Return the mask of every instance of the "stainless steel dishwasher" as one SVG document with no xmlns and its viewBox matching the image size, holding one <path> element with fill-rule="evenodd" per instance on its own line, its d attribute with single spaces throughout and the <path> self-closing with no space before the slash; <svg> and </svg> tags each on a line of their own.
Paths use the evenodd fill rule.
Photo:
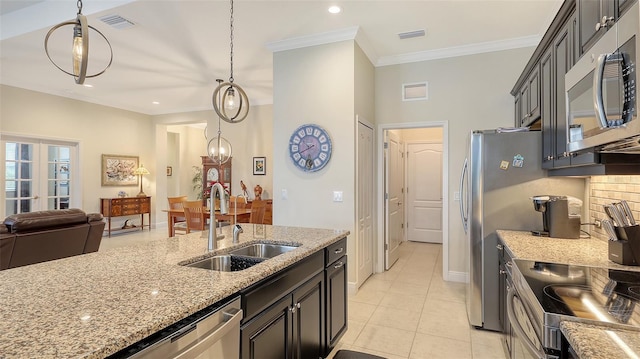
<svg viewBox="0 0 640 359">
<path fill-rule="evenodd" d="M 117 353 L 109 358 L 161 359 L 167 358 L 178 359 L 202 359 L 239 358 L 240 344 L 240 325 L 243 315 L 240 305 L 240 298 L 238 297 L 228 302 L 214 305 L 200 311 Z"/>
</svg>

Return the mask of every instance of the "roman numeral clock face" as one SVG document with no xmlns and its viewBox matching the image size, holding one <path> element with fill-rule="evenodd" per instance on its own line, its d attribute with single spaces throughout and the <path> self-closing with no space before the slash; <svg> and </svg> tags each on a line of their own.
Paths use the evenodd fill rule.
<svg viewBox="0 0 640 359">
<path fill-rule="evenodd" d="M 301 126 L 294 131 L 290 139 L 289 146 L 289 152 L 292 160 L 296 167 L 306 172 L 314 172 L 323 168 L 328 162 L 331 156 L 332 148 L 331 140 L 327 132 L 319 126 L 311 124 Z"/>
</svg>

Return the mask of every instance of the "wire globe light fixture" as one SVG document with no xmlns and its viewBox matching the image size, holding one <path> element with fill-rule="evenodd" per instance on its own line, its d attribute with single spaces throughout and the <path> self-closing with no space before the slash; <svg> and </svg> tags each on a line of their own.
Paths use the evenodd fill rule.
<svg viewBox="0 0 640 359">
<path fill-rule="evenodd" d="M 208 141 L 207 148 L 207 153 L 213 163 L 217 165 L 221 165 L 227 162 L 231 158 L 232 152 L 232 147 L 229 141 L 221 136 L 221 118 L 219 115 L 218 120 L 218 129 L 217 136 Z M 218 89 L 224 80 L 221 79 L 217 79 L 218 85 Z M 218 92 L 218 99 L 219 101 L 222 93 Z"/>
<path fill-rule="evenodd" d="M 233 0 L 231 0 L 230 17 L 230 76 L 228 82 L 220 83 L 213 92 L 212 99 L 214 110 L 222 120 L 231 123 L 236 123 L 242 121 L 247 117 L 249 110 L 249 100 L 244 90 L 238 85 L 234 83 L 233 70 L 233 28 L 234 13 Z"/>
<path fill-rule="evenodd" d="M 74 77 L 77 84 L 83 84 L 86 78 L 90 78 L 98 76 L 105 72 L 111 65 L 113 58 L 113 53 L 111 45 L 105 36 L 98 30 L 92 26 L 88 25 L 86 16 L 82 15 L 82 9 L 83 5 L 82 0 L 77 1 L 78 12 L 75 21 L 69 21 L 58 24 L 49 30 L 44 40 L 45 52 L 50 61 L 59 69 L 65 73 Z M 48 46 L 49 39 L 53 32 L 58 29 L 68 25 L 73 25 L 72 66 L 72 72 L 67 71 L 58 65 L 50 56 Z M 87 75 L 89 43 L 89 29 L 98 33 L 106 42 L 109 48 L 110 56 L 109 62 L 103 70 L 95 74 Z"/>
</svg>

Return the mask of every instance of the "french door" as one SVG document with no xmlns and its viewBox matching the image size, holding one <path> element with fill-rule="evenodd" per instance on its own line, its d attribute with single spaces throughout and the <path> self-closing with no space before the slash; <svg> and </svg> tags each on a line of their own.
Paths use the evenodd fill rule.
<svg viewBox="0 0 640 359">
<path fill-rule="evenodd" d="M 13 214 L 54 209 L 64 209 L 72 207 L 80 207 L 78 171 L 78 144 L 69 142 L 17 137 L 3 136 L 1 141 L 4 154 L 4 203 L 2 217 Z"/>
</svg>

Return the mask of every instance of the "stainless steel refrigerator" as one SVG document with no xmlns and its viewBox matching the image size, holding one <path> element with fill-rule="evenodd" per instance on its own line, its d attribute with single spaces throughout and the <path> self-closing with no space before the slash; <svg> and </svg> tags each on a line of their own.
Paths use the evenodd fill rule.
<svg viewBox="0 0 640 359">
<path fill-rule="evenodd" d="M 541 213 L 535 211 L 531 197 L 538 195 L 568 195 L 584 199 L 584 179 L 547 177 L 546 171 L 541 169 L 541 131 L 521 132 L 501 132 L 494 130 L 472 131 L 468 143 L 468 153 L 462 170 L 460 182 L 460 211 L 467 242 L 465 255 L 469 277 L 466 296 L 467 312 L 471 326 L 502 332 L 502 325 L 499 318 L 499 271 L 496 230 L 541 230 L 543 225 Z"/>
</svg>

